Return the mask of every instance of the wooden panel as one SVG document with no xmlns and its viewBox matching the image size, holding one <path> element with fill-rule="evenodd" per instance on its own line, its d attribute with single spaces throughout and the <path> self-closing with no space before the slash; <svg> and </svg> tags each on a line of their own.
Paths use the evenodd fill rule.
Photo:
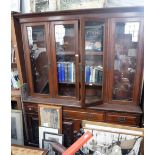
<svg viewBox="0 0 155 155">
<path fill-rule="evenodd" d="M 71 110 L 63 110 L 63 116 L 66 118 L 70 118 L 84 120 L 99 121 L 104 121 L 105 118 L 103 113 L 89 112 L 82 111 L 82 112 Z"/>
<path fill-rule="evenodd" d="M 140 116 L 136 115 L 127 114 L 115 113 L 108 113 L 107 116 L 107 122 L 112 123 L 120 124 L 127 125 L 135 126 L 139 126 L 140 120 Z"/>
<path fill-rule="evenodd" d="M 38 115 L 32 114 L 29 114 L 25 115 L 25 116 L 27 120 L 27 124 L 28 138 L 29 136 L 28 141 L 28 145 L 31 146 L 37 146 L 38 148 L 39 144 L 39 124 Z"/>
</svg>

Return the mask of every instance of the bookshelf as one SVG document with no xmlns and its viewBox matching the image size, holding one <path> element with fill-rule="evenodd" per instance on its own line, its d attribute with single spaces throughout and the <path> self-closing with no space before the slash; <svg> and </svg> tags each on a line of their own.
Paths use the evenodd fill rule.
<svg viewBox="0 0 155 155">
<path fill-rule="evenodd" d="M 62 106 L 62 113 L 63 121 L 69 119 L 75 121 L 75 127 L 78 123 L 79 128 L 82 120 L 87 120 L 112 123 L 133 126 L 139 126 L 142 112 L 140 108 L 139 103 L 141 92 L 141 86 L 143 79 L 143 8 L 139 7 L 134 7 L 130 8 L 110 8 L 79 10 L 72 10 L 30 14 L 19 14 L 13 15 L 17 23 L 16 32 L 20 43 L 23 47 L 19 53 L 26 58 L 21 60 L 24 74 L 28 88 L 27 94 L 23 101 L 25 113 L 23 117 L 27 117 L 28 135 L 27 144 L 31 145 L 38 146 L 38 139 L 39 135 L 37 134 L 38 128 L 38 103 L 47 104 L 51 105 Z M 17 32 L 21 30 L 22 37 Z M 140 23 L 138 27 L 136 23 Z M 121 122 L 122 118 L 125 121 Z"/>
</svg>

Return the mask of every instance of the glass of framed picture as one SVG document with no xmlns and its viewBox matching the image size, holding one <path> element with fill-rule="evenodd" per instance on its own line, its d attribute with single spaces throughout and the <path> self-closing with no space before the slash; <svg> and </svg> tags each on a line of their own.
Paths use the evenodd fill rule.
<svg viewBox="0 0 155 155">
<path fill-rule="evenodd" d="M 22 111 L 20 110 L 11 110 L 11 144 L 15 144 L 22 145 L 24 144 L 23 133 L 23 124 L 22 115 Z"/>
<path fill-rule="evenodd" d="M 81 9 L 96 8 L 103 8 L 105 5 L 106 0 L 88 0 L 90 1 L 86 0 L 58 0 L 58 9 L 61 10 L 66 10 Z"/>
<path fill-rule="evenodd" d="M 21 0 L 11 0 L 11 11 L 16 12 L 20 12 L 21 10 Z"/>
<path fill-rule="evenodd" d="M 30 5 L 32 13 L 33 12 L 43 12 L 52 11 L 56 11 L 57 9 L 57 0 L 30 0 Z"/>
<path fill-rule="evenodd" d="M 59 132 L 59 130 L 57 129 L 50 128 L 44 127 L 40 127 L 39 125 L 39 147 L 42 148 L 42 141 L 44 138 L 44 132 L 56 134 L 60 133 Z"/>
<path fill-rule="evenodd" d="M 63 145 L 63 134 L 57 134 L 48 132 L 44 132 L 44 139 L 54 141 L 59 143 Z"/>
<path fill-rule="evenodd" d="M 59 129 L 60 133 L 62 130 L 62 107 L 60 106 L 45 105 L 41 104 L 40 106 L 39 104 L 39 120 L 40 126 L 47 127 L 55 129 Z"/>
<path fill-rule="evenodd" d="M 98 152 L 101 154 L 106 154 L 110 155 L 119 154 L 125 155 L 124 154 L 128 155 L 130 154 L 139 155 L 141 148 L 142 142 L 143 144 L 144 129 L 142 128 L 131 127 L 106 123 L 89 121 L 82 121 L 82 127 L 86 133 L 86 131 L 88 131 L 92 133 L 93 137 L 84 145 L 82 149 L 85 154 L 89 153 L 90 151 L 94 153 L 94 154 Z M 119 150 L 120 153 L 118 153 Z"/>
</svg>

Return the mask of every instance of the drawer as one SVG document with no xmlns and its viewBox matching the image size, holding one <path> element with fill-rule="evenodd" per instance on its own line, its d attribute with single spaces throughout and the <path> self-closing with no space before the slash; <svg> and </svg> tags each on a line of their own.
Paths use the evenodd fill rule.
<svg viewBox="0 0 155 155">
<path fill-rule="evenodd" d="M 112 123 L 120 124 L 127 125 L 135 126 L 139 126 L 140 120 L 140 116 L 138 115 L 127 114 L 113 113 L 108 113 L 107 116 L 107 122 Z"/>
<path fill-rule="evenodd" d="M 38 113 L 38 106 L 36 105 L 37 106 L 29 105 L 24 105 L 25 111 L 28 113 Z"/>
<path fill-rule="evenodd" d="M 97 121 L 101 121 L 101 122 L 105 120 L 105 115 L 102 113 L 88 112 L 84 112 L 83 110 L 83 112 L 68 110 L 63 110 L 63 117 L 68 118 L 77 119 L 84 120 Z"/>
</svg>

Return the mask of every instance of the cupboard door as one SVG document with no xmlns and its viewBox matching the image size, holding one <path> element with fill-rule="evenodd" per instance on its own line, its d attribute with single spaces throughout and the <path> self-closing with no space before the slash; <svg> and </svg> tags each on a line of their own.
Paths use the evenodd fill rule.
<svg viewBox="0 0 155 155">
<path fill-rule="evenodd" d="M 83 32 L 82 37 L 83 35 L 83 47 L 82 52 L 84 53 L 82 57 L 83 57 L 83 81 L 84 85 L 83 87 L 84 93 L 83 91 L 84 97 L 83 96 L 85 104 L 85 105 L 96 102 L 102 102 L 103 100 L 103 92 L 104 68 L 104 58 L 105 48 L 104 44 L 105 34 L 105 23 L 103 19 L 94 19 L 92 20 L 88 19 L 84 19 L 82 27 L 83 31 L 81 32 Z"/>
<path fill-rule="evenodd" d="M 47 23 L 30 23 L 28 24 L 24 24 L 24 33 L 23 37 L 25 40 L 25 47 L 26 65 L 27 73 L 29 84 L 31 95 L 37 94 L 48 95 L 50 94 L 49 87 L 50 84 L 49 81 L 50 76 L 49 71 L 49 64 L 48 43 L 48 35 L 49 35 L 48 31 L 49 27 Z"/>
<path fill-rule="evenodd" d="M 39 146 L 39 124 L 38 115 L 34 114 L 26 114 L 25 117 L 26 115 L 27 123 L 27 127 L 29 139 L 28 141 L 28 145 L 35 146 Z"/>
<path fill-rule="evenodd" d="M 109 68 L 111 72 L 111 77 L 109 83 L 110 84 L 111 82 L 111 87 L 110 99 L 112 103 L 138 103 L 138 97 L 140 90 L 142 75 L 143 63 L 142 42 L 143 34 L 142 27 L 143 25 L 142 20 L 134 19 L 117 19 L 112 22 L 113 30 L 112 29 L 113 34 L 111 37 L 113 41 L 112 48 L 111 58 L 112 58 L 111 62 L 113 62 L 113 69 L 110 63 Z"/>
<path fill-rule="evenodd" d="M 55 91 L 55 96 L 59 98 L 63 98 L 67 97 L 75 99 L 75 98 L 79 99 L 79 86 L 78 67 L 78 59 L 79 55 L 78 50 L 78 21 L 62 21 L 64 22 L 58 21 L 60 22 L 52 22 L 50 30 L 52 35 L 52 49 L 54 65 Z"/>
</svg>

